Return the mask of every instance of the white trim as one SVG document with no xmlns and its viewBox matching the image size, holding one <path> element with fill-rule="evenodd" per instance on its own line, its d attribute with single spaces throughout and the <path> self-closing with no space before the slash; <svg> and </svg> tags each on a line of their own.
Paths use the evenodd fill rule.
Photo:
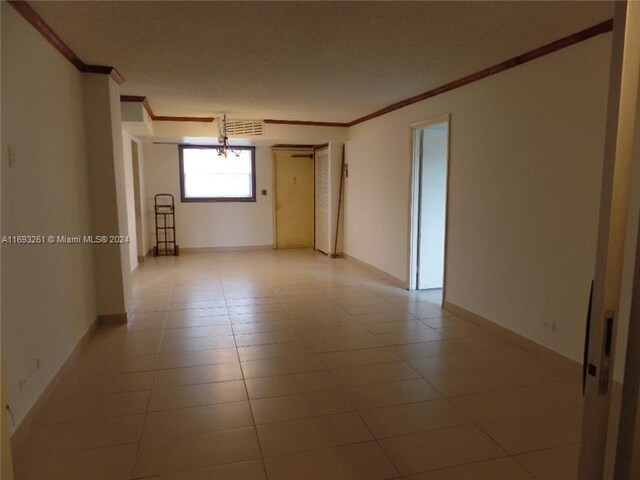
<svg viewBox="0 0 640 480">
<path fill-rule="evenodd" d="M 180 247 L 180 254 L 187 253 L 200 253 L 234 251 L 246 251 L 265 250 L 269 250 L 274 248 L 274 246 L 270 244 L 266 245 L 257 245 L 235 246 L 228 246 L 206 247 Z"/>
<path fill-rule="evenodd" d="M 404 289 L 408 289 L 408 285 L 406 281 L 395 276 L 368 263 L 358 259 L 348 254 L 344 253 L 340 255 L 342 259 L 343 258 L 358 266 L 368 270 Z"/>
<path fill-rule="evenodd" d="M 99 317 L 96 317 L 81 338 L 80 338 L 71 351 L 46 385 L 35 401 L 28 409 L 21 421 L 16 425 L 14 430 L 11 434 L 11 445 L 14 455 L 20 454 L 27 445 L 27 441 L 39 423 L 42 415 L 47 405 L 48 401 L 54 397 L 62 381 L 67 375 L 76 361 L 80 356 L 93 336 L 99 323 Z"/>
<path fill-rule="evenodd" d="M 416 290 L 417 286 L 418 228 L 419 166 L 420 162 L 416 141 L 416 132 L 432 125 L 447 123 L 447 152 L 446 185 L 445 228 L 444 265 L 443 292 L 443 304 L 446 298 L 446 288 L 448 226 L 449 208 L 449 174 L 451 159 L 450 149 L 451 129 L 451 114 L 444 114 L 433 118 L 410 124 L 411 163 L 409 185 L 409 203 L 408 208 L 409 216 L 407 280 L 406 284 L 409 290 Z"/>
<path fill-rule="evenodd" d="M 575 377 L 581 374 L 582 368 L 580 363 L 532 340 L 512 330 L 493 321 L 457 305 L 446 300 L 443 304 L 443 308 L 447 311 L 460 317 L 479 327 L 498 335 L 504 339 L 538 356 L 542 361 Z"/>
</svg>

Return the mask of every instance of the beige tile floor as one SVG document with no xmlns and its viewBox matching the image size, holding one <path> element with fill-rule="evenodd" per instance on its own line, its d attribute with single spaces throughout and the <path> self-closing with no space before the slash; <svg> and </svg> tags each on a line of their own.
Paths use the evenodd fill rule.
<svg viewBox="0 0 640 480">
<path fill-rule="evenodd" d="M 178 258 L 150 259 L 135 274 L 131 320 L 127 325 L 99 328 L 46 408 L 25 449 L 17 454 L 18 480 L 126 480 L 148 478 L 159 480 L 348 480 L 408 479 L 415 480 L 571 480 L 575 477 L 580 427 L 580 385 L 577 379 L 520 348 L 439 308 L 440 291 L 407 292 L 344 260 L 333 260 L 307 250 L 185 254 Z"/>
</svg>

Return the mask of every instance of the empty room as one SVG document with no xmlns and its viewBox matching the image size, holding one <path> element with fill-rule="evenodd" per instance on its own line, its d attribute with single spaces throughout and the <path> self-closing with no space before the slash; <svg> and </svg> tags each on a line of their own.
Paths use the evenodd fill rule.
<svg viewBox="0 0 640 480">
<path fill-rule="evenodd" d="M 1 2 L 0 245 L 1 480 L 638 480 L 640 474 L 640 197 L 640 1 L 38 1 L 8 0 Z"/>
</svg>

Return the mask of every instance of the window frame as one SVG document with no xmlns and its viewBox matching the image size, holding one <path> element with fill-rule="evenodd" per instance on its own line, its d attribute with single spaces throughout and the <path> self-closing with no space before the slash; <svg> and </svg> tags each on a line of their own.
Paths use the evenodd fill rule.
<svg viewBox="0 0 640 480">
<path fill-rule="evenodd" d="M 228 202 L 256 202 L 256 177 L 255 146 L 234 146 L 229 149 L 236 150 L 247 150 L 251 152 L 251 173 L 252 197 L 185 197 L 184 153 L 184 149 L 197 149 L 220 150 L 219 146 L 213 145 L 201 145 L 179 144 L 179 163 L 180 185 L 181 202 L 186 203 Z"/>
</svg>

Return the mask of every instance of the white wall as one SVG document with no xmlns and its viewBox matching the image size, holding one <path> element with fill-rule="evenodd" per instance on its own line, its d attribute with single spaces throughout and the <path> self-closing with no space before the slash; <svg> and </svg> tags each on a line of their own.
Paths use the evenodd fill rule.
<svg viewBox="0 0 640 480">
<path fill-rule="evenodd" d="M 128 236 L 127 203 L 121 120 L 119 86 L 107 75 L 87 73 L 83 77 L 83 96 L 85 107 L 85 123 L 91 209 L 92 231 L 93 235 L 108 236 Z M 128 243 L 110 243 L 93 245 L 98 311 L 99 315 L 117 315 L 121 316 L 127 312 L 131 301 L 131 272 Z"/>
<path fill-rule="evenodd" d="M 2 235 L 53 234 L 91 234 L 82 84 L 82 75 L 4 1 L 2 11 L 2 227 Z M 2 245 L 2 369 L 4 393 L 18 424 L 95 319 L 96 309 L 93 256 L 91 245 L 42 245 L 20 246 Z M 8 168 L 7 146 L 13 150 L 18 163 L 17 168 Z M 21 390 L 18 385 L 21 378 L 28 380 Z M 36 368 L 36 358 L 41 359 L 41 369 Z"/>
<path fill-rule="evenodd" d="M 443 126 L 439 123 L 438 127 L 428 127 L 422 130 L 423 140 L 423 153 L 421 173 L 421 200 L 419 229 L 420 233 L 419 242 L 418 289 L 442 288 L 443 284 L 446 195 L 447 145 L 447 129 L 437 128 Z"/>
<path fill-rule="evenodd" d="M 107 80 L 110 111 L 111 135 L 111 147 L 113 151 L 113 167 L 115 171 L 116 210 L 117 220 L 117 230 L 111 233 L 121 236 L 130 236 L 129 230 L 128 199 L 126 191 L 124 154 L 120 147 L 123 143 L 122 136 L 123 133 L 121 121 L 122 117 L 119 85 L 108 75 L 100 75 Z M 131 268 L 129 257 L 129 245 L 125 243 L 120 243 L 120 266 L 119 271 L 122 278 L 122 291 L 124 298 L 124 313 L 128 312 L 132 299 Z M 87 83 L 85 74 L 85 110 L 89 108 L 87 96 Z M 87 147 L 91 154 L 91 144 L 87 140 Z M 86 128 L 89 132 L 89 124 Z"/>
<path fill-rule="evenodd" d="M 150 245 L 155 245 L 155 230 L 153 214 L 153 196 L 158 193 L 172 193 L 176 201 L 176 225 L 177 243 L 182 248 L 198 248 L 240 246 L 265 246 L 273 244 L 272 180 L 272 156 L 270 147 L 256 147 L 256 202 L 200 202 L 180 203 L 180 188 L 178 146 L 174 145 L 159 145 L 144 143 L 145 166 L 144 170 L 147 220 Z M 267 196 L 260 195 L 262 188 L 267 190 Z"/>
<path fill-rule="evenodd" d="M 581 359 L 589 285 L 593 276 L 605 123 L 611 34 L 602 35 L 491 77 L 350 128 L 347 149 L 349 168 L 346 209 L 345 252 L 400 278 L 407 279 L 409 179 L 411 157 L 410 124 L 451 113 L 450 199 L 448 225 L 447 300 L 577 360 Z M 542 328 L 544 320 L 557 323 L 555 333 Z"/>
</svg>

